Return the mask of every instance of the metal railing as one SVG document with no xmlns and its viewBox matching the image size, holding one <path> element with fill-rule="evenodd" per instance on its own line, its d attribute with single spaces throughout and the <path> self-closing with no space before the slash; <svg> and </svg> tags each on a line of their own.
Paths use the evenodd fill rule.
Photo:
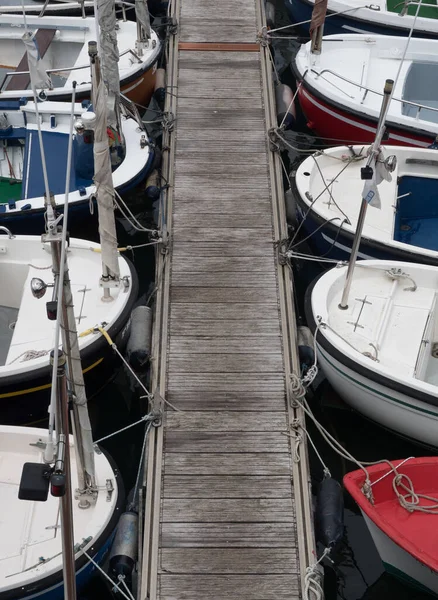
<svg viewBox="0 0 438 600">
<path fill-rule="evenodd" d="M 50 80 L 50 75 L 67 72 L 68 73 L 72 71 L 84 69 L 89 69 L 89 63 L 87 64 L 68 67 L 52 69 L 47 69 L 46 72 Z M 10 72 L 7 72 L 0 86 L 0 92 L 2 92 L 5 84 L 11 77 L 25 74 L 29 75 L 30 71 L 14 71 Z M 131 49 L 127 49 L 119 55 L 121 57 L 127 54 L 131 54 L 139 64 L 143 62 L 135 51 Z M 53 87 L 49 88 L 53 90 Z"/>
<path fill-rule="evenodd" d="M 363 104 L 364 101 L 368 93 L 372 93 L 380 97 L 384 96 L 382 92 L 366 86 L 362 83 L 359 83 L 341 75 L 329 69 L 324 69 L 319 72 L 313 69 L 309 69 L 304 72 L 303 79 L 309 70 L 319 78 L 325 73 L 328 73 L 360 89 L 364 89 L 365 90 L 360 103 Z M 391 100 L 411 106 L 417 109 L 416 117 L 410 117 L 419 120 L 420 113 L 422 109 L 426 109 L 438 113 L 438 109 L 430 106 L 411 101 L 406 99 L 398 98 L 393 96 Z M 352 99 L 354 99 L 354 96 L 352 96 L 323 76 L 322 79 Z"/>
</svg>

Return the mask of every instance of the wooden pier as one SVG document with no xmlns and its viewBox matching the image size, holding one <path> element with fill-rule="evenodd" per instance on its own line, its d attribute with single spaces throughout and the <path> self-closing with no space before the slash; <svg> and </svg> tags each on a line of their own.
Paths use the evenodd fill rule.
<svg viewBox="0 0 438 600">
<path fill-rule="evenodd" d="M 284 600 L 303 598 L 305 569 L 315 561 L 309 494 L 309 481 L 305 438 L 297 445 L 292 426 L 303 416 L 293 402 L 291 374 L 298 371 L 291 271 L 279 260 L 278 251 L 287 233 L 279 156 L 270 149 L 268 131 L 276 125 L 269 49 L 257 41 L 264 24 L 263 0 L 173 0 L 170 11 L 178 26 L 168 46 L 168 80 L 166 148 L 163 170 L 168 182 L 162 226 L 169 236 L 157 263 L 158 292 L 154 326 L 152 390 L 156 408 L 164 409 L 162 424 L 150 432 L 146 454 L 146 511 L 141 548 L 140 600 Z"/>
</svg>

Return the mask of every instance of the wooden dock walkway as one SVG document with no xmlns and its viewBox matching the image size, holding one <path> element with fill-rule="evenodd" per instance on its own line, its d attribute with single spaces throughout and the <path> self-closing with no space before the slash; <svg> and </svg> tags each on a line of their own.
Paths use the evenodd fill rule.
<svg viewBox="0 0 438 600">
<path fill-rule="evenodd" d="M 291 272 L 277 260 L 277 242 L 286 236 L 282 183 L 278 156 L 269 150 L 267 130 L 275 124 L 269 51 L 256 41 L 265 19 L 260 0 L 173 0 L 172 11 L 178 22 L 178 32 L 171 39 L 168 52 L 168 110 L 175 119 L 166 132 L 168 147 L 163 168 L 168 180 L 166 222 L 169 234 L 167 252 L 160 255 L 157 270 L 159 289 L 154 329 L 153 390 L 175 408 L 164 406 L 163 424 L 151 432 L 147 451 L 146 502 L 142 557 L 140 600 L 281 600 L 302 598 L 305 568 L 314 561 L 305 442 L 299 446 L 300 462 L 293 460 L 291 449 L 291 423 L 302 416 L 293 405 L 290 388 L 290 374 L 297 366 Z"/>
</svg>

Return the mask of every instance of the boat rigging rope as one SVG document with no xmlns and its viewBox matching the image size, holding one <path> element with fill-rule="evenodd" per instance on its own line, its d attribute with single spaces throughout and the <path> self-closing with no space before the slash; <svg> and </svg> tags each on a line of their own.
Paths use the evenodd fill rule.
<svg viewBox="0 0 438 600">
<path fill-rule="evenodd" d="M 296 27 L 310 23 L 312 19 L 309 19 L 304 21 L 296 23 L 290 24 L 274 29 L 269 30 L 268 35 L 269 37 L 273 37 L 275 40 L 275 37 L 270 34 L 287 29 Z M 370 4 L 347 9 L 342 11 L 331 13 L 324 18 L 326 19 L 340 15 L 350 12 L 353 12 L 357 10 L 366 8 L 370 8 Z M 284 38 L 277 38 L 280 39 L 286 39 Z"/>
<path fill-rule="evenodd" d="M 112 591 L 116 592 L 120 592 L 125 599 L 126 600 L 132 600 L 132 597 L 128 596 L 122 589 L 120 589 L 119 585 L 115 585 L 114 582 L 109 576 L 91 556 L 84 550 L 82 550 L 83 553 L 88 559 L 104 577 L 105 578 L 110 582 L 112 587 Z"/>
</svg>

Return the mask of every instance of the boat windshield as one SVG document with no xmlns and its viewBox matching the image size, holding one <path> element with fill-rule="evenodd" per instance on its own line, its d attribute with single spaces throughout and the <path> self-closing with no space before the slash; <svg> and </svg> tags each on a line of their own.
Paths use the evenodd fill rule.
<svg viewBox="0 0 438 600">
<path fill-rule="evenodd" d="M 438 109 L 438 64 L 430 62 L 413 62 L 408 71 L 405 82 L 402 96 L 402 100 L 411 102 Z M 407 116 L 434 123 L 438 123 L 438 110 L 431 110 L 403 102 L 402 107 L 402 114 Z"/>
</svg>

